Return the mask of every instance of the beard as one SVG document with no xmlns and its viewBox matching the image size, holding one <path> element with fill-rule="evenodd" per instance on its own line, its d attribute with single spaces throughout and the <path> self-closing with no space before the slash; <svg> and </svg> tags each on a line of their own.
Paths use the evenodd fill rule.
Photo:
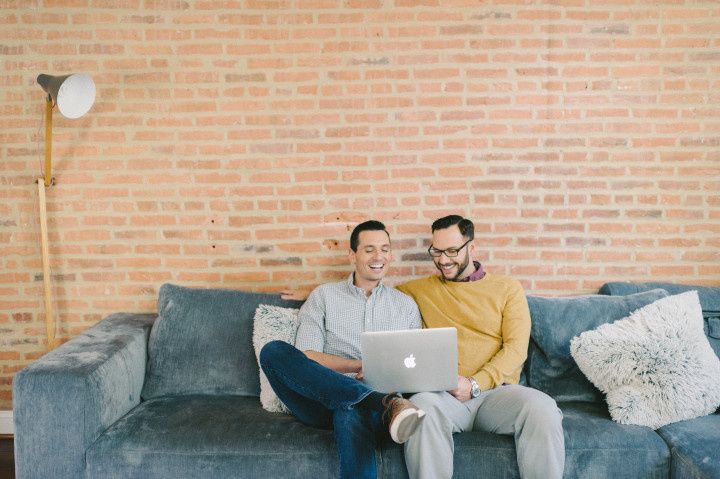
<svg viewBox="0 0 720 479">
<path fill-rule="evenodd" d="M 453 264 L 458 265 L 455 274 L 451 277 L 446 276 L 443 270 L 440 266 L 439 263 L 435 262 L 434 263 L 436 267 L 441 273 L 444 279 L 450 281 L 457 281 L 459 276 L 466 270 L 470 262 L 470 254 L 466 254 L 466 256 L 463 262 L 459 263 L 452 261 Z"/>
</svg>

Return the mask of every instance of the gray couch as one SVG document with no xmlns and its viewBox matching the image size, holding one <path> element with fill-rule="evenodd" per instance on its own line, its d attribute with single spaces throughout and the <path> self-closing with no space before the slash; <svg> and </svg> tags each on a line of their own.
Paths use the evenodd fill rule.
<svg viewBox="0 0 720 479">
<path fill-rule="evenodd" d="M 14 382 L 15 447 L 17 478 L 123 478 L 336 477 L 338 468 L 332 432 L 306 427 L 287 415 L 268 413 L 260 407 L 258 369 L 252 342 L 252 318 L 258 303 L 297 308 L 300 303 L 283 301 L 273 295 L 224 290 L 198 290 L 165 284 L 160 291 L 158 314 L 114 314 L 16 374 Z M 532 336 L 522 381 L 555 397 L 564 415 L 567 478 L 720 478 L 720 414 L 672 424 L 655 431 L 645 427 L 622 425 L 611 420 L 601 394 L 583 376 L 569 354 L 569 339 L 581 332 L 618 319 L 668 294 L 691 289 L 678 285 L 609 283 L 596 295 L 562 298 L 528 297 L 532 318 Z M 455 477 L 519 478 L 513 438 L 482 432 L 467 432 L 455 436 Z M 706 331 L 717 354 L 720 350 L 720 303 L 720 288 L 698 288 L 706 319 Z M 407 478 L 401 447 L 389 441 L 378 447 L 377 456 L 381 478 Z"/>
</svg>

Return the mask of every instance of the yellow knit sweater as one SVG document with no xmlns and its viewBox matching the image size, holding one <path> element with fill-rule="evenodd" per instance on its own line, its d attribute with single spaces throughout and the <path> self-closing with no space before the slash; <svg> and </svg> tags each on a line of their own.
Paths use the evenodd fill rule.
<svg viewBox="0 0 720 479">
<path fill-rule="evenodd" d="M 526 358 L 530 333 L 530 316 L 527 301 L 522 287 L 518 281 L 511 278 L 487 273 L 483 279 L 469 282 L 457 282 L 445 281 L 439 276 L 428 277 L 401 284 L 396 288 L 414 299 L 419 307 L 425 327 L 456 327 L 458 334 L 458 368 L 460 376 L 473 376 L 482 390 L 492 389 L 504 383 L 513 384 L 518 383 L 522 365 Z"/>
</svg>

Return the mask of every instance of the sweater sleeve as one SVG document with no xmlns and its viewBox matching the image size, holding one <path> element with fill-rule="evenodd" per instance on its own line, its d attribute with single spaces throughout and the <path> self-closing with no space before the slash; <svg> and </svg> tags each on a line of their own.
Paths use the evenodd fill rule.
<svg viewBox="0 0 720 479">
<path fill-rule="evenodd" d="M 508 378 L 515 377 L 526 359 L 530 335 L 530 315 L 527 300 L 522 287 L 519 282 L 515 281 L 508 288 L 505 304 L 502 313 L 502 333 L 503 343 L 501 348 L 473 377 L 477 382 L 482 391 L 491 389 L 510 381 Z"/>
</svg>

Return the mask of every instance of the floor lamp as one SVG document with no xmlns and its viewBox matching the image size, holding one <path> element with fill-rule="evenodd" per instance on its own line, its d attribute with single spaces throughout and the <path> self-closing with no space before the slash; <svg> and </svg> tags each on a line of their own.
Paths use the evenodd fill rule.
<svg viewBox="0 0 720 479">
<path fill-rule="evenodd" d="M 52 155 L 52 115 L 54 107 L 57 106 L 61 114 L 67 118 L 73 119 L 78 118 L 86 114 L 94 103 L 96 92 L 95 84 L 90 76 L 83 74 L 75 74 L 60 76 L 41 74 L 37 78 L 37 82 L 47 94 L 45 110 L 45 161 L 44 176 L 37 179 L 39 199 L 43 276 L 47 340 L 49 350 L 55 348 L 55 325 L 52 298 L 52 290 L 49 261 L 49 250 L 47 220 L 47 207 L 45 189 L 53 184 L 51 159 Z"/>
</svg>

